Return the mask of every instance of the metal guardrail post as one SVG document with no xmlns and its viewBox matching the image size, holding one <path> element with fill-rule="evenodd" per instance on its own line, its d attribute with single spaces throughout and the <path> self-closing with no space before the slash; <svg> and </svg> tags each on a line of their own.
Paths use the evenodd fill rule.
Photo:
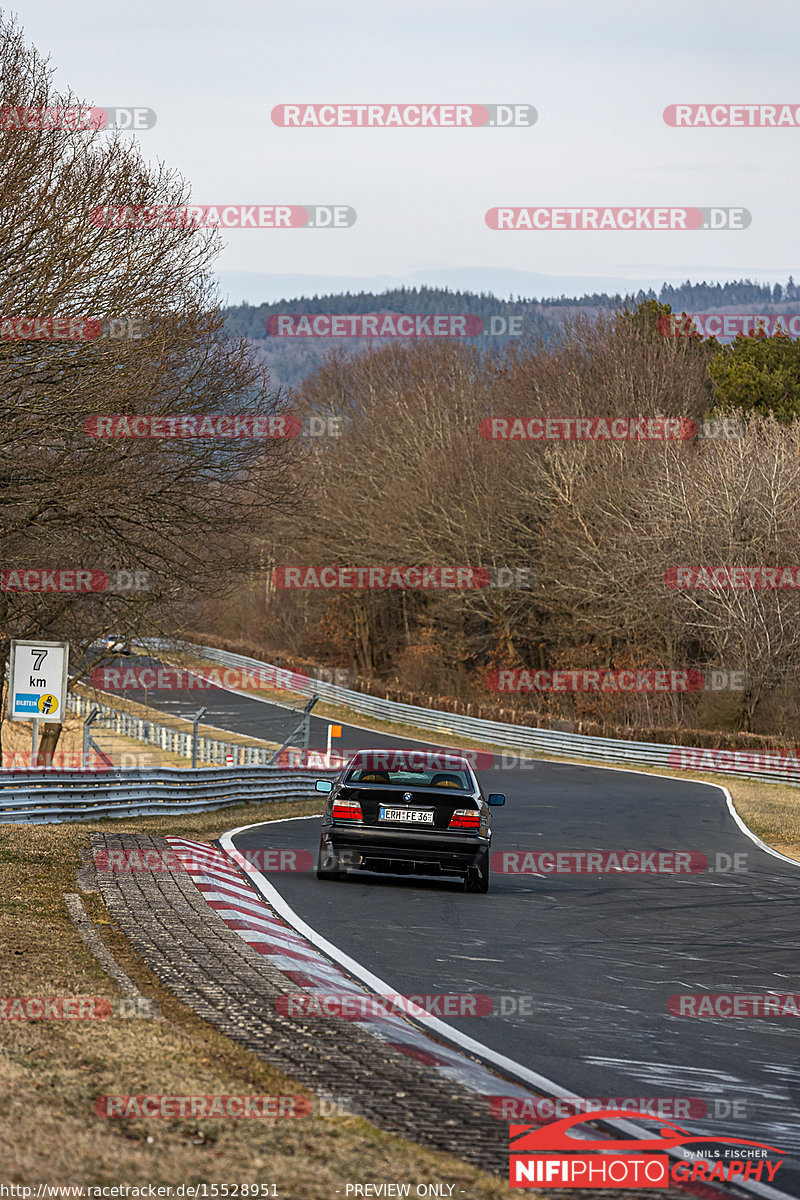
<svg viewBox="0 0 800 1200">
<path fill-rule="evenodd" d="M 82 763 L 83 769 L 87 769 L 89 753 L 92 749 L 96 752 L 107 767 L 114 767 L 113 761 L 94 740 L 90 732 L 90 727 L 92 723 L 101 712 L 101 708 L 95 704 L 90 711 L 83 724 L 82 733 Z"/>
<path fill-rule="evenodd" d="M 613 763 L 661 766 L 671 769 L 709 771 L 719 775 L 766 780 L 800 786 L 800 756 L 768 748 L 727 750 L 598 737 L 524 725 L 510 725 L 498 720 L 475 718 L 390 700 L 318 680 L 292 683 L 293 690 L 308 696 L 313 683 L 314 696 L 349 708 L 363 716 L 402 723 L 408 726 L 495 745 L 511 751 L 527 750 L 537 754 L 548 754 Z M 141 643 L 158 650 L 182 649 L 221 665 L 274 672 L 279 668 L 260 660 L 188 642 L 176 643 L 160 638 Z M 274 762 L 284 745 L 266 761 Z M 293 736 L 302 732 L 300 726 Z"/>
<path fill-rule="evenodd" d="M 197 765 L 198 733 L 198 725 L 201 718 L 207 711 L 207 707 L 201 707 L 197 712 L 193 718 L 192 753 L 192 769 L 196 769 Z"/>
<path fill-rule="evenodd" d="M 310 713 L 320 697 L 313 695 L 304 708 L 302 719 L 295 729 L 289 734 L 283 743 L 266 761 L 266 765 L 273 765 L 279 756 L 290 744 L 294 738 L 300 735 L 303 741 L 303 751 L 307 754 L 310 737 Z"/>
</svg>

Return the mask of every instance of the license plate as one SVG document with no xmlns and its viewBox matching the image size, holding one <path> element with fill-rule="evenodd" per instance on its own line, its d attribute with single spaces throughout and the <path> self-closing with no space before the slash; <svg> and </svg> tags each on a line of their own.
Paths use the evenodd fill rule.
<svg viewBox="0 0 800 1200">
<path fill-rule="evenodd" d="M 417 823 L 434 824 L 434 810 L 426 810 L 404 809 L 379 806 L 379 820 L 394 821 L 408 823 Z"/>
</svg>

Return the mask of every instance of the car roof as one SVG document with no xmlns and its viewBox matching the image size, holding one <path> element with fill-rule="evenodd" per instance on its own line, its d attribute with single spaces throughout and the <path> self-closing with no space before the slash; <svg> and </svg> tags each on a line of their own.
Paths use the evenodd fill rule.
<svg viewBox="0 0 800 1200">
<path fill-rule="evenodd" d="M 444 747 L 439 750 L 422 750 L 416 747 L 398 748 L 373 748 L 369 747 L 351 751 L 350 763 L 360 755 L 372 754 L 389 756 L 394 755 L 406 756 L 429 755 L 433 757 L 443 757 L 455 769 L 460 769 L 460 765 L 467 769 L 471 769 L 471 764 L 467 758 Z"/>
<path fill-rule="evenodd" d="M 356 761 L 360 755 L 368 755 L 372 754 L 386 756 L 393 754 L 402 755 L 429 755 L 433 757 L 442 757 L 443 762 L 428 764 L 430 769 L 443 772 L 450 770 L 465 772 L 469 783 L 469 788 L 461 790 L 480 790 L 477 777 L 469 760 L 465 757 L 443 748 L 438 754 L 434 751 L 424 751 L 414 748 L 387 750 L 383 748 L 367 749 L 354 751 L 343 769 L 345 773 L 358 765 Z M 384 766 L 373 764 L 373 770 L 399 770 L 398 766 L 393 769 L 388 763 Z M 398 783 L 397 786 L 408 786 Z"/>
</svg>

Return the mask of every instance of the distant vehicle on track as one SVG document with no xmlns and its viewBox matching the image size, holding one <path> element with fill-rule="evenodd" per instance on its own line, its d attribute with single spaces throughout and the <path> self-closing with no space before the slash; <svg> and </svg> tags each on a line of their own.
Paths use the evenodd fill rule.
<svg viewBox="0 0 800 1200">
<path fill-rule="evenodd" d="M 318 879 L 342 880 L 350 869 L 398 874 L 462 878 L 466 892 L 488 892 L 491 831 L 490 807 L 505 804 L 505 796 L 497 792 L 485 798 L 468 759 L 448 751 L 405 750 L 358 750 L 335 781 L 317 780 L 315 790 L 328 794 L 322 820 L 317 872 Z"/>
<path fill-rule="evenodd" d="M 101 645 L 104 650 L 109 651 L 118 655 L 130 656 L 132 652 L 130 640 L 122 636 L 116 635 L 109 635 L 101 640 Z"/>
</svg>

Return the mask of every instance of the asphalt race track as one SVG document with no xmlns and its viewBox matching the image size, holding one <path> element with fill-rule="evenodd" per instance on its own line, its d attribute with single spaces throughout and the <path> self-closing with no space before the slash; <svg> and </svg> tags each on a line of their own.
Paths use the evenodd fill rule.
<svg viewBox="0 0 800 1200">
<path fill-rule="evenodd" d="M 338 883 L 317 881 L 313 873 L 271 875 L 270 880 L 301 919 L 400 993 L 484 993 L 502 1002 L 507 1014 L 447 1019 L 452 1027 L 583 1097 L 701 1097 L 709 1105 L 705 1118 L 676 1121 L 695 1132 L 769 1142 L 789 1154 L 773 1185 L 781 1193 L 800 1197 L 800 1024 L 797 1017 L 679 1018 L 668 1011 L 668 998 L 679 993 L 799 993 L 800 869 L 762 850 L 736 825 L 719 788 L 627 771 L 538 761 L 480 773 L 484 790 L 506 792 L 506 808 L 494 809 L 494 851 L 681 851 L 706 855 L 711 867 L 738 861 L 747 869 L 668 876 L 648 874 L 563 875 L 493 874 L 488 896 L 465 894 L 456 883 L 360 876 Z M 245 734 L 267 736 L 267 726 L 286 725 L 287 712 L 244 695 L 213 691 L 146 694 L 149 704 L 182 715 L 206 704 L 205 722 Z M 235 844 L 243 854 L 256 848 L 305 848 L 316 854 L 319 823 L 313 819 L 263 824 L 236 835 Z M 341 748 L 408 745 L 408 741 L 344 726 Z M 327 720 L 312 719 L 312 748 L 325 747 Z M 519 998 L 531 996 L 532 1015 L 519 1015 Z"/>
<path fill-rule="evenodd" d="M 243 693 L 205 687 L 187 690 L 128 689 L 118 694 L 124 698 L 156 708 L 189 721 L 201 706 L 208 710 L 201 720 L 201 724 L 281 743 L 299 722 L 302 706 L 271 704 Z M 343 726 L 343 737 L 334 741 L 334 749 L 353 750 L 366 746 L 406 746 L 407 740 L 378 734 L 353 726 Z M 325 750 L 329 720 L 316 717 L 311 713 L 311 748 Z M 159 667 L 159 660 L 150 657 L 131 655 L 117 660 L 112 664 L 122 670 L 134 668 Z"/>
</svg>

